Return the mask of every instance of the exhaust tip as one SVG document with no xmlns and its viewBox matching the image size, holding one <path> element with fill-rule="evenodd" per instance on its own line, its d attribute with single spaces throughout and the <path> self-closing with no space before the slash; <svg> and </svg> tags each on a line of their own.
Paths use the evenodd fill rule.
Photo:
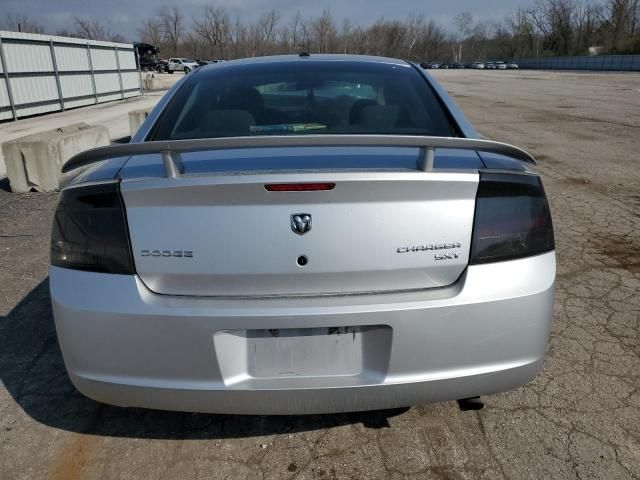
<svg viewBox="0 0 640 480">
<path fill-rule="evenodd" d="M 457 400 L 458 406 L 461 411 L 475 411 L 480 410 L 484 408 L 484 403 L 481 398 L 482 397 L 476 396 L 478 397 L 471 397 Z"/>
</svg>

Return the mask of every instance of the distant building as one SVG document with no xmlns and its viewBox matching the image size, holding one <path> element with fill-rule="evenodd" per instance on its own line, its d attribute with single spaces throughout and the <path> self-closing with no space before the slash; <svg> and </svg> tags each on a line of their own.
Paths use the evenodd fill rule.
<svg viewBox="0 0 640 480">
<path fill-rule="evenodd" d="M 592 56 L 599 55 L 602 53 L 603 49 L 603 47 L 601 46 L 592 46 L 588 48 L 588 54 Z"/>
</svg>

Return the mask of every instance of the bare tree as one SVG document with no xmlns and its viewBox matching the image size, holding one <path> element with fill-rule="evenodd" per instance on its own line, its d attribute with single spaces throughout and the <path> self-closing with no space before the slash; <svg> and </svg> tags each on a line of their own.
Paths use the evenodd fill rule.
<svg viewBox="0 0 640 480">
<path fill-rule="evenodd" d="M 472 33 L 474 20 L 472 15 L 468 12 L 463 12 L 455 16 L 454 20 L 457 30 L 457 43 L 458 48 L 457 55 L 454 49 L 454 62 L 462 62 L 462 53 L 463 43 L 468 36 Z"/>
<path fill-rule="evenodd" d="M 384 56 L 397 56 L 406 57 L 411 41 L 407 41 L 408 35 L 408 30 L 406 25 L 402 22 L 398 20 L 386 20 L 380 19 L 371 26 L 368 30 L 370 39 L 369 43 L 369 47 L 374 54 Z"/>
<path fill-rule="evenodd" d="M 109 33 L 107 39 L 112 42 L 121 43 L 128 43 L 128 40 L 122 34 L 118 33 Z"/>
<path fill-rule="evenodd" d="M 74 18 L 75 33 L 77 37 L 92 40 L 107 40 L 109 35 L 107 28 L 96 19 L 89 19 L 76 16 Z"/>
<path fill-rule="evenodd" d="M 431 58 L 436 59 L 440 59 L 445 49 L 446 35 L 444 30 L 431 19 L 425 26 L 423 32 L 423 43 L 422 50 L 424 53 L 422 56 L 423 59 Z"/>
<path fill-rule="evenodd" d="M 473 27 L 472 36 L 473 41 L 472 48 L 476 58 L 487 59 L 487 46 L 492 33 L 493 27 L 492 23 L 487 21 L 483 21 L 478 23 Z"/>
<path fill-rule="evenodd" d="M 584 54 L 588 53 L 590 47 L 602 44 L 602 31 L 600 19 L 602 17 L 603 5 L 594 3 L 588 0 L 577 0 L 576 5 L 574 25 L 575 34 L 574 35 L 574 46 L 573 53 L 580 54 Z"/>
<path fill-rule="evenodd" d="M 314 46 L 314 50 L 318 53 L 327 53 L 330 51 L 334 51 L 333 46 L 335 42 L 337 31 L 333 18 L 329 10 L 324 10 L 322 16 L 319 17 L 311 21 L 310 29 Z"/>
<path fill-rule="evenodd" d="M 640 0 L 532 0 L 536 3 L 529 9 L 519 8 L 500 21 L 475 22 L 471 14 L 465 11 L 454 18 L 455 29 L 448 30 L 425 15 L 412 15 L 403 20 L 380 19 L 369 25 L 357 25 L 347 19 L 337 22 L 328 9 L 318 16 L 306 19 L 298 12 L 284 20 L 276 9 L 268 10 L 250 23 L 238 18 L 232 20 L 226 8 L 210 5 L 203 6 L 200 14 L 193 18 L 190 26 L 186 25 L 181 10 L 176 7 L 163 7 L 157 16 L 144 21 L 137 32 L 144 41 L 158 45 L 172 55 L 188 51 L 190 55 L 227 58 L 306 51 L 312 53 L 352 53 L 386 55 L 420 61 L 474 60 L 489 58 L 518 58 L 535 55 L 569 55 L 585 53 L 592 45 L 604 45 L 606 52 L 640 52 Z M 108 37 L 109 31 L 99 24 L 77 29 L 84 36 L 94 36 L 101 26 Z"/>
<path fill-rule="evenodd" d="M 231 22 L 230 17 L 223 7 L 215 7 L 206 5 L 200 18 L 193 18 L 193 30 L 202 40 L 206 46 L 209 54 L 212 58 L 217 56 L 218 57 L 228 56 L 228 45 L 231 39 Z"/>
<path fill-rule="evenodd" d="M 210 50 L 210 46 L 202 40 L 200 36 L 193 32 L 188 32 L 183 35 L 179 50 L 181 55 L 196 59 L 203 58 L 209 55 Z"/>
<path fill-rule="evenodd" d="M 506 33 L 505 33 L 509 51 L 508 57 L 538 55 L 537 46 L 537 36 L 536 29 L 531 11 L 519 8 L 505 18 Z"/>
<path fill-rule="evenodd" d="M 124 36 L 118 33 L 114 33 L 97 19 L 89 19 L 75 16 L 74 19 L 75 32 L 71 36 L 79 38 L 94 40 L 101 40 L 123 43 L 127 42 Z"/>
<path fill-rule="evenodd" d="M 638 23 L 640 20 L 640 0 L 607 0 L 601 11 L 601 21 L 603 25 L 603 29 L 606 33 L 607 49 L 613 53 L 618 53 L 624 50 L 626 42 L 637 33 Z M 640 45 L 640 38 L 638 42 Z"/>
<path fill-rule="evenodd" d="M 25 15 L 12 13 L 8 13 L 5 18 L 3 23 L 3 27 L 10 31 L 22 32 L 29 33 L 44 33 L 44 29 L 42 26 Z"/>
<path fill-rule="evenodd" d="M 300 11 L 297 11 L 295 15 L 290 22 L 289 27 L 291 38 L 291 47 L 290 52 L 294 52 L 297 50 L 300 39 L 300 31 L 302 26 L 303 20 Z"/>
<path fill-rule="evenodd" d="M 342 49 L 341 53 L 347 54 L 349 49 L 351 40 L 352 40 L 354 29 L 355 28 L 349 19 L 344 19 L 341 29 L 340 36 L 342 40 Z"/>
<path fill-rule="evenodd" d="M 299 44 L 301 48 L 301 51 L 306 52 L 310 52 L 312 49 L 311 42 L 312 44 L 312 33 L 310 24 L 309 20 L 302 23 L 300 31 L 300 40 Z"/>
<path fill-rule="evenodd" d="M 163 28 L 160 20 L 156 17 L 152 17 L 145 20 L 142 25 L 138 30 L 138 34 L 141 41 L 155 46 L 161 48 L 164 39 L 163 34 Z"/>
<path fill-rule="evenodd" d="M 272 49 L 276 34 L 276 28 L 281 15 L 274 9 L 262 15 L 258 20 L 255 30 L 257 34 L 257 44 L 260 54 L 273 53 Z"/>
<path fill-rule="evenodd" d="M 543 35 L 543 49 L 565 56 L 569 54 L 573 33 L 573 23 L 575 11 L 575 5 L 573 0 L 537 0 L 535 8 L 532 11 L 532 18 L 536 26 Z"/>
<path fill-rule="evenodd" d="M 235 22 L 232 29 L 232 39 L 234 54 L 235 58 L 239 58 L 249 56 L 248 52 L 246 51 L 246 47 L 248 43 L 247 39 L 248 35 L 247 28 L 242 23 L 238 17 Z"/>
<path fill-rule="evenodd" d="M 180 42 L 185 34 L 184 23 L 184 17 L 180 9 L 174 6 L 175 7 L 162 7 L 159 12 L 159 17 L 162 28 L 164 41 L 168 44 L 172 56 L 178 56 Z"/>
<path fill-rule="evenodd" d="M 407 22 L 407 30 L 406 35 L 408 44 L 407 53 L 407 58 L 421 60 L 420 58 L 416 58 L 415 54 L 413 53 L 421 38 L 423 32 L 424 26 L 424 16 L 421 15 L 417 16 L 413 15 L 408 18 Z"/>
</svg>

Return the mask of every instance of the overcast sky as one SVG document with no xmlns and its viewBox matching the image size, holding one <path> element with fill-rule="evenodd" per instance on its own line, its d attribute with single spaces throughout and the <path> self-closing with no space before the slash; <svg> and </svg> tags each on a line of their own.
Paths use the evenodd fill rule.
<svg viewBox="0 0 640 480">
<path fill-rule="evenodd" d="M 284 21 L 289 19 L 298 10 L 306 17 L 319 15 L 327 7 L 340 24 L 343 18 L 347 18 L 354 23 L 364 26 L 382 17 L 389 18 L 404 18 L 411 14 L 422 14 L 439 22 L 444 26 L 452 27 L 452 17 L 463 11 L 470 11 L 476 19 L 501 19 L 509 12 L 519 6 L 527 6 L 532 4 L 533 0 L 351 0 L 327 0 L 323 1 L 301 0 L 176 0 L 170 1 L 136 0 L 0 0 L 0 23 L 3 13 L 23 14 L 43 25 L 47 31 L 53 32 L 63 29 L 73 29 L 73 16 L 80 16 L 99 19 L 115 33 L 120 33 L 130 40 L 136 40 L 136 32 L 141 20 L 157 11 L 163 5 L 182 7 L 188 22 L 207 4 L 226 7 L 232 15 L 252 20 L 272 8 L 278 9 Z"/>
</svg>

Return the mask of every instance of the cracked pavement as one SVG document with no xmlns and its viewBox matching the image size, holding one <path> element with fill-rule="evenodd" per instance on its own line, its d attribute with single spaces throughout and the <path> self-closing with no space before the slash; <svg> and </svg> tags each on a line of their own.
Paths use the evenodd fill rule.
<svg viewBox="0 0 640 480">
<path fill-rule="evenodd" d="M 47 270 L 49 232 L 56 194 L 12 194 L 0 190 L 0 479 L 266 478 L 440 478 L 623 479 L 640 478 L 640 171 L 640 74 L 485 71 L 434 71 L 482 135 L 522 146 L 536 155 L 554 215 L 558 263 L 557 292 L 550 343 L 543 370 L 533 382 L 517 390 L 485 398 L 486 408 L 462 413 L 454 402 L 381 412 L 293 417 L 252 417 L 191 414 L 120 408 L 99 404 L 77 394 L 67 378 L 57 344 L 48 297 Z"/>
</svg>

